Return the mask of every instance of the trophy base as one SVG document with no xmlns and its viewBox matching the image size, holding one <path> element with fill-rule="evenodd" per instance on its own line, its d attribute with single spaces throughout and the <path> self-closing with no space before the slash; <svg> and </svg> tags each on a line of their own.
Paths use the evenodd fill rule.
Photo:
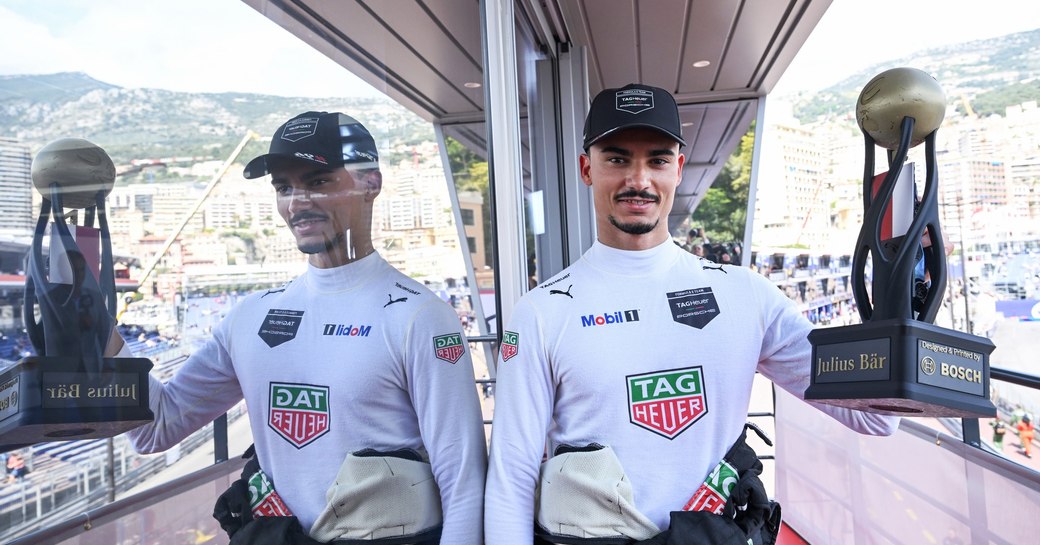
<svg viewBox="0 0 1040 545">
<path fill-rule="evenodd" d="M 811 383 L 804 396 L 808 400 L 880 414 L 907 416 L 976 418 L 996 416 L 996 408 L 989 399 L 989 356 L 995 347 L 989 339 L 939 327 L 907 318 L 875 321 L 849 326 L 814 330 L 807 336 L 813 346 Z"/>
<path fill-rule="evenodd" d="M 0 374 L 0 448 L 26 445 L 50 441 L 105 438 L 114 436 L 154 420 L 148 401 L 148 376 L 153 363 L 145 358 L 104 358 L 102 373 L 87 373 L 82 359 L 69 357 L 27 357 Z"/>
</svg>

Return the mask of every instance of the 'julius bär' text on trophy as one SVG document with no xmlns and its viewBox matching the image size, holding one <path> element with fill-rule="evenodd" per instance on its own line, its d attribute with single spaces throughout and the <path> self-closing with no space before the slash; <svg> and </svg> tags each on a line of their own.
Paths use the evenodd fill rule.
<svg viewBox="0 0 1040 545">
<path fill-rule="evenodd" d="M 105 350 L 114 331 L 116 300 L 112 250 L 104 202 L 114 183 L 115 168 L 106 151 L 86 140 L 67 138 L 48 143 L 34 158 L 31 169 L 32 182 L 43 198 L 27 262 L 25 298 L 23 313 L 26 330 L 37 355 L 24 358 L 0 375 L 0 450 L 46 441 L 110 437 L 150 421 L 153 417 L 148 404 L 148 374 L 153 364 L 146 358 L 105 358 Z M 64 210 L 84 208 L 84 226 L 69 222 Z M 51 228 L 49 254 L 45 260 L 43 242 L 49 224 Z M 92 228 L 95 218 L 99 228 Z"/>
<path fill-rule="evenodd" d="M 989 354 L 995 349 L 991 340 L 933 325 L 947 282 L 946 256 L 938 218 L 938 176 L 936 168 L 935 138 L 945 112 L 945 95 L 935 79 L 918 69 L 896 68 L 877 75 L 863 89 L 857 102 L 857 120 L 865 138 L 864 219 L 853 256 L 851 286 L 863 323 L 844 327 L 816 329 L 808 335 L 813 347 L 812 378 L 804 398 L 876 413 L 911 416 L 993 417 L 996 411 L 989 399 Z M 912 218 L 905 234 L 882 233 L 887 215 L 891 226 L 894 192 L 910 147 L 925 142 L 926 181 L 920 200 L 913 189 Z M 874 150 L 878 145 L 887 149 L 889 169 L 880 185 L 875 187 Z M 868 297 L 866 268 L 868 255 L 872 267 Z"/>
</svg>

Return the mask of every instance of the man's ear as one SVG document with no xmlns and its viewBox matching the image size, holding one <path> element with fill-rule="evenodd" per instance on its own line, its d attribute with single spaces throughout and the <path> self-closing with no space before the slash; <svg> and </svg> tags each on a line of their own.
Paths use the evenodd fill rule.
<svg viewBox="0 0 1040 545">
<path fill-rule="evenodd" d="M 587 186 L 591 186 L 592 182 L 590 171 L 591 169 L 591 160 L 588 153 L 584 153 L 579 156 L 579 164 L 580 174 L 583 181 Z"/>
<path fill-rule="evenodd" d="M 370 170 L 365 175 L 361 181 L 363 187 L 365 191 L 366 200 L 372 200 L 381 193 L 382 179 L 381 171 L 377 170 Z"/>
</svg>

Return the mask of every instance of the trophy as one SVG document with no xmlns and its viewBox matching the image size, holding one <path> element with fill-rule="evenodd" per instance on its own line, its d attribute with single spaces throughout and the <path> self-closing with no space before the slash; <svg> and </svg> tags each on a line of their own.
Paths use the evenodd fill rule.
<svg viewBox="0 0 1040 545">
<path fill-rule="evenodd" d="M 938 219 L 935 138 L 945 112 L 945 95 L 935 79 L 918 69 L 896 68 L 878 74 L 863 88 L 857 103 L 857 120 L 865 138 L 864 218 L 853 256 L 851 276 L 853 293 L 863 324 L 814 330 L 807 336 L 812 345 L 812 377 L 804 399 L 881 414 L 940 417 L 994 417 L 997 411 L 989 399 L 989 356 L 995 347 L 990 340 L 933 325 L 947 282 L 946 257 Z M 926 183 L 919 202 L 915 194 L 911 220 L 904 236 L 882 237 L 882 224 L 892 216 L 892 197 L 909 148 L 925 142 Z M 889 171 L 875 188 L 874 149 L 877 144 L 888 150 Z M 868 298 L 866 267 L 869 254 L 872 271 Z"/>
<path fill-rule="evenodd" d="M 107 152 L 86 140 L 67 138 L 48 143 L 36 156 L 31 167 L 32 182 L 43 198 L 27 262 L 23 316 L 26 329 L 37 355 L 24 358 L 0 375 L 0 451 L 45 441 L 111 437 L 152 420 L 148 402 L 148 377 L 152 364 L 147 358 L 109 358 L 103 353 L 114 331 L 116 302 L 112 252 L 104 201 L 114 184 L 115 168 Z M 83 226 L 75 225 L 75 213 L 66 218 L 65 208 L 85 208 Z M 49 222 L 51 226 L 49 260 L 44 260 L 43 241 Z M 96 217 L 99 228 L 92 228 Z"/>
</svg>

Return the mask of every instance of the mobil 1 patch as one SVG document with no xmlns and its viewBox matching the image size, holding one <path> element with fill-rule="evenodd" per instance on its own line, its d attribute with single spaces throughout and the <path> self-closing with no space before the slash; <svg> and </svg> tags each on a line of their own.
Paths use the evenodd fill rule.
<svg viewBox="0 0 1040 545">
<path fill-rule="evenodd" d="M 697 288 L 667 293 L 668 302 L 674 321 L 689 326 L 699 329 L 703 328 L 716 317 L 720 314 L 719 305 L 710 287 Z"/>
<path fill-rule="evenodd" d="M 268 313 L 260 327 L 258 334 L 263 341 L 270 347 L 273 348 L 294 339 L 298 331 L 304 312 L 302 311 L 278 309 L 271 309 Z"/>
</svg>

